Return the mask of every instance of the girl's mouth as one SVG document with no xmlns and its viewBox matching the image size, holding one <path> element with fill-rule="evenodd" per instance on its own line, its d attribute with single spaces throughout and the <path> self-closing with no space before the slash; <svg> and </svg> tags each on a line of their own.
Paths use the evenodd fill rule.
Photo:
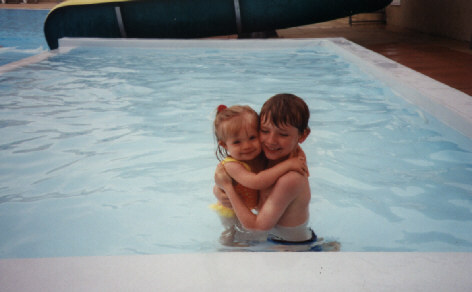
<svg viewBox="0 0 472 292">
<path fill-rule="evenodd" d="M 250 150 L 252 151 L 241 152 L 240 155 L 244 156 L 248 156 L 252 155 L 257 151 L 255 150 Z"/>
</svg>

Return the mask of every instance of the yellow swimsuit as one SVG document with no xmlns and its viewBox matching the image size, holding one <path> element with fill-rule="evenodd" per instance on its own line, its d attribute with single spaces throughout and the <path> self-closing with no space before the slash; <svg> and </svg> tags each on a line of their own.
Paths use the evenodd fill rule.
<svg viewBox="0 0 472 292">
<path fill-rule="evenodd" d="M 248 188 L 236 182 L 234 186 L 236 193 L 238 193 L 246 206 L 250 209 L 256 208 L 258 204 L 258 191 L 253 189 Z M 235 215 L 233 209 L 224 206 L 219 203 L 216 203 L 209 206 L 223 217 L 234 217 Z M 220 163 L 224 164 L 228 162 L 237 162 L 244 166 L 248 171 L 252 171 L 250 167 L 247 163 L 239 161 L 231 157 L 227 157 Z"/>
</svg>

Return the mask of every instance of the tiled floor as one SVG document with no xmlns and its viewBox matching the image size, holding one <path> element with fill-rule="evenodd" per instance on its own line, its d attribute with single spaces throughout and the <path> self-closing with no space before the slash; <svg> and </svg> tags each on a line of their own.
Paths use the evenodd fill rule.
<svg viewBox="0 0 472 292">
<path fill-rule="evenodd" d="M 456 51 L 449 48 L 435 44 L 397 44 L 393 46 L 388 44 L 377 45 L 369 46 L 368 48 L 381 54 L 395 61 L 411 68 L 441 82 L 472 96 L 472 54 L 465 53 Z"/>
</svg>

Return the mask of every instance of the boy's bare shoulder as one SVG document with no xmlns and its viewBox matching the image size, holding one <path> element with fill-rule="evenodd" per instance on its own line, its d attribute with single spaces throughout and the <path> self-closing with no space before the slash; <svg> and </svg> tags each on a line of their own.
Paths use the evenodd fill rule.
<svg viewBox="0 0 472 292">
<path fill-rule="evenodd" d="M 298 172 L 294 171 L 290 171 L 278 179 L 281 180 L 286 184 L 291 185 L 298 185 L 301 183 L 307 182 L 308 184 L 308 178 L 305 176 L 304 176 Z"/>
</svg>

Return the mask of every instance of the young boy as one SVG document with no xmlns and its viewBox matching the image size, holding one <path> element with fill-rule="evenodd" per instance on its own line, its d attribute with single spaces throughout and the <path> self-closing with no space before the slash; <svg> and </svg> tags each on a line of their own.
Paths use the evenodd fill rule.
<svg viewBox="0 0 472 292">
<path fill-rule="evenodd" d="M 276 183 L 260 193 L 260 205 L 258 214 L 252 213 L 245 205 L 232 186 L 231 179 L 225 172 L 220 164 L 215 172 L 215 183 L 223 189 L 224 193 L 219 189 L 215 187 L 215 196 L 224 204 L 227 195 L 233 209 L 245 229 L 269 231 L 269 239 L 274 241 L 295 243 L 316 241 L 316 234 L 308 227 L 309 213 L 309 204 L 311 195 L 308 178 L 297 172 L 289 172 L 279 178 Z M 272 97 L 264 103 L 260 115 L 260 140 L 264 154 L 268 160 L 268 169 L 298 154 L 300 150 L 299 144 L 305 141 L 310 133 L 308 122 L 310 114 L 308 107 L 302 99 L 292 94 L 279 94 Z"/>
</svg>

